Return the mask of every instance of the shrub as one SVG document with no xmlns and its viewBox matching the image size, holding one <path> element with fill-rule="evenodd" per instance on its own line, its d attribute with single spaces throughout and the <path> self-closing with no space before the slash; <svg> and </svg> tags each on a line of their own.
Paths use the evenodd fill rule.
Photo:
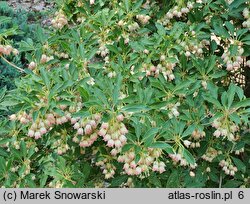
<svg viewBox="0 0 250 204">
<path fill-rule="evenodd" d="M 0 19 L 1 17 L 0 26 L 0 45 L 10 45 L 15 48 L 19 48 L 19 42 L 33 43 L 31 42 L 37 43 L 38 39 L 37 40 L 36 30 L 39 29 L 37 24 L 31 21 L 39 17 L 39 13 L 37 14 L 19 9 L 15 10 L 9 6 L 8 6 L 7 2 L 0 1 Z M 16 86 L 13 82 L 15 78 L 20 77 L 20 72 L 11 65 L 7 63 L 3 59 L 0 62 L 0 86 L 1 88 L 5 86 L 9 89 L 12 89 Z M 19 49 L 20 53 L 19 55 L 13 55 L 7 56 L 7 60 L 13 63 L 19 67 L 24 68 L 27 63 L 26 56 L 28 53 L 21 52 L 23 51 Z M 22 50 L 25 51 L 27 50 Z"/>
<path fill-rule="evenodd" d="M 136 1 L 130 0 L 120 1 L 90 1 L 60 1 L 60 8 L 52 21 L 51 32 L 47 37 L 40 28 L 37 32 L 39 39 L 39 45 L 30 46 L 29 64 L 26 76 L 15 82 L 17 88 L 7 93 L 0 107 L 9 109 L 14 112 L 7 120 L 2 121 L 0 159 L 1 186 L 9 187 L 195 187 L 249 187 L 249 127 L 250 99 L 243 94 L 244 83 L 239 86 L 231 79 L 241 68 L 249 69 L 249 46 L 250 42 L 249 27 L 249 4 L 244 1 L 235 1 L 231 2 L 222 0 L 212 1 Z M 28 46 L 22 43 L 21 50 Z"/>
</svg>

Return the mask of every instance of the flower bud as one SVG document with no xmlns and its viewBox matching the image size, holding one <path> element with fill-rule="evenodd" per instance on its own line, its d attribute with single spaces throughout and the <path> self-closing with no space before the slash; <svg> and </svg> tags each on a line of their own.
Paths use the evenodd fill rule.
<svg viewBox="0 0 250 204">
<path fill-rule="evenodd" d="M 184 140 L 183 142 L 186 147 L 188 148 L 190 146 L 191 142 L 187 140 Z"/>
<path fill-rule="evenodd" d="M 81 146 L 79 147 L 85 147 L 89 146 L 89 143 L 85 140 L 83 141 L 81 141 L 79 145 Z"/>
<path fill-rule="evenodd" d="M 102 123 L 101 128 L 106 129 L 110 126 L 109 125 L 108 123 Z"/>
<path fill-rule="evenodd" d="M 9 119 L 12 121 L 16 120 L 17 118 L 15 114 L 13 114 L 9 116 Z"/>
<path fill-rule="evenodd" d="M 35 133 L 33 130 L 29 130 L 28 132 L 28 136 L 31 137 L 33 137 Z"/>
<path fill-rule="evenodd" d="M 75 123 L 73 127 L 75 129 L 79 129 L 80 128 L 80 124 L 79 123 Z"/>
<path fill-rule="evenodd" d="M 115 142 L 115 146 L 116 148 L 120 148 L 122 145 L 121 141 L 120 140 L 116 140 Z"/>
<path fill-rule="evenodd" d="M 119 140 L 123 143 L 121 144 L 126 143 L 127 139 L 126 136 L 122 135 L 119 137 Z"/>
<path fill-rule="evenodd" d="M 110 153 L 112 156 L 116 156 L 118 152 L 117 149 L 112 149 Z"/>
<path fill-rule="evenodd" d="M 99 130 L 98 135 L 103 136 L 105 136 L 107 131 L 103 128 Z"/>
<path fill-rule="evenodd" d="M 110 139 L 111 140 L 108 140 L 107 146 L 109 147 L 113 147 L 115 143 L 114 140 Z"/>
<path fill-rule="evenodd" d="M 34 137 L 35 135 L 35 139 L 37 139 L 41 138 L 41 133 L 39 132 L 35 132 Z"/>
<path fill-rule="evenodd" d="M 123 121 L 124 119 L 124 118 L 123 114 L 121 114 L 116 117 L 119 122 Z"/>
<path fill-rule="evenodd" d="M 92 133 L 92 129 L 91 125 L 87 124 L 84 129 L 84 131 L 86 135 L 90 135 Z"/>
<path fill-rule="evenodd" d="M 195 173 L 192 171 L 191 170 L 189 174 L 191 177 L 195 177 Z"/>
<path fill-rule="evenodd" d="M 221 134 L 220 130 L 216 130 L 213 134 L 215 137 L 219 137 Z"/>
<path fill-rule="evenodd" d="M 45 134 L 47 131 L 45 127 L 42 127 L 40 130 L 41 135 L 42 134 Z"/>
<path fill-rule="evenodd" d="M 79 135 L 83 135 L 84 132 L 83 128 L 79 128 L 77 131 L 78 136 Z"/>
<path fill-rule="evenodd" d="M 141 167 L 136 167 L 135 172 L 136 175 L 140 175 L 142 171 Z"/>
</svg>

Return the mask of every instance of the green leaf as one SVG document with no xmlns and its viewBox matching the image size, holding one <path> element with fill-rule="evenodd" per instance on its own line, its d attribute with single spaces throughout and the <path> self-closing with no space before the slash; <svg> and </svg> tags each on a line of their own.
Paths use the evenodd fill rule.
<svg viewBox="0 0 250 204">
<path fill-rule="evenodd" d="M 241 40 L 242 42 L 246 42 L 250 41 L 250 34 L 247 35 L 243 38 Z"/>
<path fill-rule="evenodd" d="M 141 128 L 142 130 L 141 123 L 140 122 L 136 122 L 134 125 L 135 130 L 135 134 L 138 140 L 140 139 L 141 133 Z"/>
<path fill-rule="evenodd" d="M 7 24 L 11 22 L 12 18 L 10 17 L 4 16 L 0 16 L 0 25 L 5 24 Z"/>
<path fill-rule="evenodd" d="M 221 102 L 224 107 L 226 107 L 227 101 L 228 100 L 227 96 L 227 92 L 223 92 L 221 98 Z"/>
<path fill-rule="evenodd" d="M 216 58 L 218 58 L 214 55 L 213 54 L 210 58 L 209 63 L 208 69 L 207 69 L 206 73 L 208 73 L 212 70 L 215 69 L 216 62 Z"/>
<path fill-rule="evenodd" d="M 0 147 L 0 156 L 8 157 L 9 155 L 9 154 L 4 148 Z"/>
<path fill-rule="evenodd" d="M 228 108 L 232 105 L 234 98 L 236 90 L 236 86 L 235 85 L 231 83 L 229 87 L 228 94 L 227 99 L 228 97 Z"/>
<path fill-rule="evenodd" d="M 166 35 L 166 31 L 164 27 L 165 26 L 160 25 L 162 24 L 156 23 L 155 26 L 156 24 L 158 34 L 161 36 L 165 36 Z"/>
<path fill-rule="evenodd" d="M 27 153 L 27 150 L 26 145 L 24 141 L 21 141 L 20 146 L 20 150 L 22 154 L 23 157 L 25 157 Z"/>
<path fill-rule="evenodd" d="M 237 143 L 236 144 L 233 149 L 235 152 L 235 150 L 239 150 L 245 147 L 245 142 L 243 141 L 241 141 Z"/>
<path fill-rule="evenodd" d="M 221 109 L 222 107 L 218 100 L 209 96 L 205 96 L 203 97 L 204 99 L 205 100 L 211 103 L 217 107 L 217 108 Z"/>
<path fill-rule="evenodd" d="M 178 170 L 174 169 L 173 170 L 173 171 L 170 175 L 167 181 L 166 187 L 169 188 L 179 188 L 180 186 L 180 174 Z"/>
<path fill-rule="evenodd" d="M 0 157 L 0 174 L 1 174 L 5 171 L 6 165 L 5 164 L 6 162 L 4 158 L 2 157 Z"/>
<path fill-rule="evenodd" d="M 112 179 L 111 183 L 111 187 L 119 187 L 119 186 L 127 181 L 128 177 L 127 175 L 120 175 L 122 176 L 118 176 Z"/>
<path fill-rule="evenodd" d="M 233 179 L 234 180 L 229 180 L 221 187 L 226 188 L 236 188 L 240 186 L 243 182 L 244 181 L 241 181 Z"/>
<path fill-rule="evenodd" d="M 246 107 L 250 107 L 250 98 L 246 98 L 248 99 L 245 99 L 239 102 L 234 103 L 231 107 L 232 108 L 236 109 Z"/>
<path fill-rule="evenodd" d="M 89 99 L 89 94 L 87 90 L 82 87 L 78 87 L 78 91 L 80 92 L 81 97 L 82 97 L 84 102 L 88 101 Z"/>
<path fill-rule="evenodd" d="M 117 46 L 110 45 L 106 45 L 106 46 L 108 49 L 116 54 L 119 54 L 120 53 L 117 47 Z"/>
<path fill-rule="evenodd" d="M 0 140 L 0 145 L 1 145 L 5 144 L 11 140 L 10 138 L 5 138 Z"/>
<path fill-rule="evenodd" d="M 211 73 L 210 77 L 215 79 L 220 78 L 227 75 L 227 72 L 223 70 L 219 70 L 221 71 L 215 71 L 212 75 Z"/>
<path fill-rule="evenodd" d="M 122 77 L 120 73 L 119 73 L 117 77 L 117 82 L 116 80 L 115 87 L 113 93 L 113 104 L 116 105 L 117 105 L 119 98 L 120 91 L 122 83 Z"/>
<path fill-rule="evenodd" d="M 209 91 L 209 93 L 212 97 L 213 98 L 217 99 L 218 97 L 218 88 L 214 83 L 210 82 L 207 83 L 207 88 Z"/>
<path fill-rule="evenodd" d="M 0 94 L 0 102 L 4 97 L 5 95 L 7 90 L 6 86 L 2 88 L 1 87 Z"/>
<path fill-rule="evenodd" d="M 88 178 L 91 172 L 91 167 L 89 163 L 85 162 L 82 169 L 82 173 L 84 178 L 83 181 L 84 179 L 84 183 Z"/>
<path fill-rule="evenodd" d="M 49 87 L 50 89 L 50 84 L 49 77 L 47 73 L 47 72 L 43 66 L 40 70 L 41 78 L 42 76 L 43 81 L 48 89 Z"/>
<path fill-rule="evenodd" d="M 235 29 L 232 23 L 228 21 L 224 23 L 226 24 L 225 25 L 230 32 L 233 37 L 234 35 L 234 29 Z"/>
<path fill-rule="evenodd" d="M 227 31 L 223 26 L 222 24 L 221 26 L 221 21 L 219 24 L 218 22 L 214 24 L 214 28 L 213 32 L 218 35 L 225 38 L 230 38 L 230 35 Z"/>
<path fill-rule="evenodd" d="M 48 179 L 48 175 L 44 174 L 41 174 L 41 177 L 39 181 L 40 188 L 41 188 L 45 187 L 47 179 Z"/>
<path fill-rule="evenodd" d="M 176 92 L 180 90 L 184 90 L 182 89 L 187 90 L 188 88 L 194 81 L 193 80 L 191 81 L 183 81 L 176 85 L 175 89 L 174 87 L 174 92 Z"/>
<path fill-rule="evenodd" d="M 195 130 L 196 126 L 194 124 L 189 126 L 188 127 L 183 133 L 182 132 L 181 138 L 183 138 L 189 135 L 191 135 L 194 130 Z"/>
<path fill-rule="evenodd" d="M 241 37 L 245 35 L 243 34 L 245 34 L 249 31 L 248 30 L 247 28 L 243 29 L 240 29 L 236 31 L 237 40 L 240 40 L 241 42 Z"/>
<path fill-rule="evenodd" d="M 218 183 L 219 179 L 219 176 L 215 173 L 217 172 L 212 171 L 208 173 L 210 179 L 214 182 Z"/>
<path fill-rule="evenodd" d="M 233 113 L 229 115 L 230 119 L 236 123 L 236 124 L 240 124 L 241 123 L 241 119 L 240 118 L 237 114 L 238 113 Z"/>
<path fill-rule="evenodd" d="M 242 4 L 247 2 L 249 0 L 236 0 L 232 2 L 229 6 L 230 10 L 236 9 L 237 8 Z"/>
<path fill-rule="evenodd" d="M 38 39 L 42 44 L 46 41 L 46 37 L 45 33 L 44 33 L 42 28 L 40 27 L 42 26 L 37 25 L 36 28 L 36 34 Z"/>
<path fill-rule="evenodd" d="M 151 145 L 155 136 L 158 132 L 159 128 L 151 128 L 144 134 L 143 139 L 145 146 L 147 146 Z"/>
<path fill-rule="evenodd" d="M 135 11 L 140 8 L 143 2 L 143 0 L 138 0 L 140 1 L 136 1 L 136 2 L 133 6 L 133 11 Z"/>
<path fill-rule="evenodd" d="M 171 145 L 170 145 L 165 142 L 156 142 L 152 144 L 148 147 L 153 148 L 157 148 L 165 150 L 167 153 L 172 154 L 173 153 L 173 149 L 172 149 Z"/>
<path fill-rule="evenodd" d="M 125 144 L 123 147 L 121 152 L 123 153 L 128 151 L 136 145 L 133 144 Z"/>
<path fill-rule="evenodd" d="M 124 106 L 121 110 L 128 112 L 136 112 L 147 111 L 151 109 L 147 106 L 142 104 L 132 104 Z"/>
<path fill-rule="evenodd" d="M 130 0 L 126 0 L 124 1 L 125 5 L 125 7 L 127 14 L 129 12 L 130 8 Z"/>
<path fill-rule="evenodd" d="M 158 178 L 159 177 L 154 174 L 151 174 L 148 179 L 149 180 L 149 184 L 150 182 L 153 186 L 161 188 L 159 187 L 162 187 L 161 180 Z"/>
<path fill-rule="evenodd" d="M 244 173 L 246 172 L 246 166 L 240 159 L 233 157 L 231 157 L 238 170 Z"/>
<path fill-rule="evenodd" d="M 240 100 L 242 100 L 244 97 L 244 92 L 242 88 L 238 86 L 236 86 L 236 90 L 235 90 Z"/>
<path fill-rule="evenodd" d="M 187 161 L 189 164 L 194 164 L 195 162 L 195 160 L 193 156 L 187 149 L 183 149 L 183 156 Z"/>
</svg>

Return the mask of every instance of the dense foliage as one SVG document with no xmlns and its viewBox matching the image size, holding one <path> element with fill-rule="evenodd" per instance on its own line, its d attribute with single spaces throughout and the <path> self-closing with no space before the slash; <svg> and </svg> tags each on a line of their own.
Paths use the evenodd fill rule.
<svg viewBox="0 0 250 204">
<path fill-rule="evenodd" d="M 35 43 L 31 40 L 21 43 L 18 51 L 25 51 L 29 64 L 25 70 L 26 75 L 15 82 L 17 88 L 0 97 L 0 108 L 9 110 L 14 113 L 0 122 L 0 185 L 6 187 L 186 187 L 249 187 L 250 161 L 249 147 L 250 143 L 250 100 L 244 93 L 245 86 L 244 70 L 249 70 L 250 40 L 249 30 L 250 26 L 249 2 L 243 0 L 231 1 L 220 0 L 174 1 L 127 0 L 121 1 L 111 0 L 58 0 L 59 10 L 55 13 L 50 33 L 46 35 L 41 28 L 37 29 L 36 36 L 39 42 Z M 0 56 L 11 55 L 12 49 L 7 53 L 0 48 Z M 242 79 L 238 80 L 237 75 L 241 75 Z"/>
</svg>

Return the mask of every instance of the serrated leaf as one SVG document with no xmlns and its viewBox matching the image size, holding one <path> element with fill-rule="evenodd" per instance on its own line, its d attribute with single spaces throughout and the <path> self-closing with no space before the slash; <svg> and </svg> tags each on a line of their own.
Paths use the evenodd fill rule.
<svg viewBox="0 0 250 204">
<path fill-rule="evenodd" d="M 242 4 L 247 2 L 249 0 L 236 0 L 232 2 L 229 6 L 230 10 L 236 9 L 237 8 Z"/>
<path fill-rule="evenodd" d="M 196 126 L 194 125 L 189 125 L 191 126 L 187 126 L 189 127 L 182 133 L 181 138 L 183 138 L 189 135 L 191 135 L 194 130 L 195 130 Z"/>
<path fill-rule="evenodd" d="M 216 61 L 216 56 L 214 55 L 212 55 L 209 60 L 209 65 L 207 70 L 206 73 L 208 73 L 212 70 L 215 69 Z"/>
<path fill-rule="evenodd" d="M 214 98 L 207 96 L 209 97 L 205 96 L 203 97 L 204 99 L 205 100 L 211 103 L 217 107 L 217 108 L 221 109 L 222 107 L 218 100 Z"/>
<path fill-rule="evenodd" d="M 239 116 L 238 117 L 237 113 L 233 113 L 229 115 L 230 119 L 236 123 L 236 124 L 240 124 L 241 120 Z"/>
<path fill-rule="evenodd" d="M 187 149 L 183 149 L 183 156 L 187 161 L 189 164 L 194 164 L 195 162 L 195 160 L 193 156 Z"/>
<path fill-rule="evenodd" d="M 243 182 L 244 181 L 240 181 L 233 179 L 234 180 L 230 180 L 226 181 L 226 183 L 221 187 L 226 188 L 236 188 L 240 186 Z"/>
<path fill-rule="evenodd" d="M 245 99 L 239 102 L 236 102 L 230 107 L 236 109 L 246 107 L 250 107 L 250 98 L 246 98 L 248 99 Z"/>
<path fill-rule="evenodd" d="M 145 146 L 149 146 L 151 143 L 152 145 L 153 139 L 158 132 L 159 128 L 151 128 L 144 134 L 143 139 Z"/>
<path fill-rule="evenodd" d="M 234 34 L 234 29 L 235 29 L 232 23 L 228 21 L 224 23 L 226 24 L 225 25 L 230 32 L 233 37 Z"/>
<path fill-rule="evenodd" d="M 136 1 L 136 2 L 133 6 L 133 11 L 135 11 L 140 8 L 143 2 L 143 0 L 138 0 L 140 1 Z"/>
<path fill-rule="evenodd" d="M 119 99 L 119 95 L 122 83 L 122 78 L 121 74 L 118 74 L 116 84 L 115 82 L 115 87 L 113 93 L 113 104 L 116 105 L 117 105 Z"/>
<path fill-rule="evenodd" d="M 124 1 L 125 5 L 125 7 L 127 14 L 129 12 L 130 8 L 130 0 L 126 0 Z"/>
<path fill-rule="evenodd" d="M 6 162 L 4 158 L 2 157 L 0 157 L 0 174 L 1 174 L 5 171 L 6 165 L 5 164 Z"/>
<path fill-rule="evenodd" d="M 164 27 L 165 26 L 160 25 L 162 24 L 156 23 L 155 26 L 156 24 L 157 31 L 160 36 L 165 36 L 166 35 L 166 31 Z"/>
<path fill-rule="evenodd" d="M 233 157 L 231 157 L 239 172 L 240 171 L 244 173 L 246 172 L 246 166 L 240 159 Z"/>
<path fill-rule="evenodd" d="M 121 152 L 123 153 L 129 151 L 133 146 L 134 148 L 134 144 L 125 144 L 123 147 Z"/>
<path fill-rule="evenodd" d="M 85 102 L 89 100 L 89 94 L 87 90 L 82 87 L 78 87 L 78 89 L 82 98 L 83 98 L 84 103 Z"/>
<path fill-rule="evenodd" d="M 117 46 L 110 45 L 106 45 L 106 46 L 108 49 L 116 54 L 119 54 L 120 53 L 117 47 Z"/>
<path fill-rule="evenodd" d="M 231 83 L 229 87 L 228 94 L 227 99 L 228 97 L 228 108 L 232 105 L 236 91 L 236 86 L 235 85 Z"/>
<path fill-rule="evenodd" d="M 47 72 L 43 66 L 40 70 L 41 78 L 42 76 L 43 81 L 47 88 L 50 88 L 50 84 L 49 77 L 47 73 Z"/>
<path fill-rule="evenodd" d="M 122 176 L 118 176 L 112 179 L 111 183 L 111 187 L 118 187 L 123 183 L 127 181 L 128 177 L 127 175 L 120 175 Z"/>
<path fill-rule="evenodd" d="M 167 181 L 166 187 L 169 188 L 176 188 L 180 187 L 180 175 L 178 171 L 174 169 L 172 173 L 170 175 Z"/>
<path fill-rule="evenodd" d="M 153 148 L 157 148 L 165 150 L 167 153 L 172 154 L 173 153 L 173 149 L 172 149 L 171 145 L 170 145 L 165 142 L 156 142 L 152 144 L 148 147 Z"/>
<path fill-rule="evenodd" d="M 136 112 L 147 111 L 151 109 L 147 106 L 142 104 L 132 104 L 124 106 L 121 110 L 128 112 Z"/>
</svg>

